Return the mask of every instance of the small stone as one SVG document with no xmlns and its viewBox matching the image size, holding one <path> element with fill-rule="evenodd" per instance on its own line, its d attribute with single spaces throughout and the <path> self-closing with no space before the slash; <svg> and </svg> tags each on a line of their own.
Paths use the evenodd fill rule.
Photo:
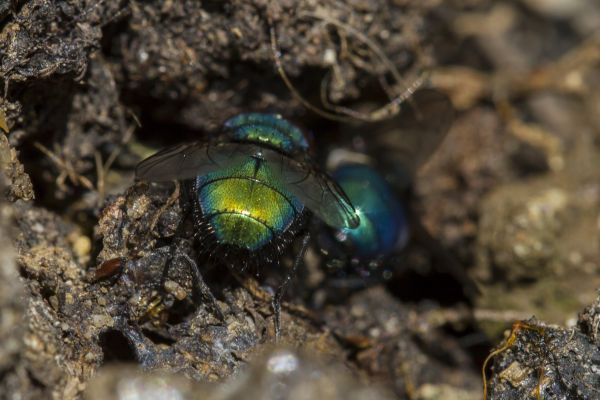
<svg viewBox="0 0 600 400">
<path fill-rule="evenodd" d="M 72 294 L 70 293 L 66 293 L 65 296 L 65 302 L 67 305 L 71 305 L 75 303 L 74 298 Z"/>
<path fill-rule="evenodd" d="M 54 295 L 49 297 L 49 302 L 51 306 L 54 310 L 58 310 L 59 308 L 59 302 L 57 296 Z"/>
<path fill-rule="evenodd" d="M 500 379 L 504 380 L 510 383 L 513 387 L 517 388 L 530 374 L 532 372 L 530 368 L 523 368 L 519 362 L 514 361 L 505 369 L 499 373 Z"/>
<path fill-rule="evenodd" d="M 92 247 L 90 238 L 82 235 L 76 238 L 73 243 L 73 249 L 76 255 L 80 258 L 88 257 L 90 253 Z"/>
<path fill-rule="evenodd" d="M 108 327 L 112 327 L 114 324 L 113 320 L 110 316 L 106 315 L 100 315 L 96 314 L 91 317 L 93 325 L 99 328 Z"/>
<path fill-rule="evenodd" d="M 176 282 L 171 280 L 167 280 L 164 285 L 166 291 L 174 296 L 177 300 L 181 301 L 187 297 L 187 292 Z"/>
</svg>

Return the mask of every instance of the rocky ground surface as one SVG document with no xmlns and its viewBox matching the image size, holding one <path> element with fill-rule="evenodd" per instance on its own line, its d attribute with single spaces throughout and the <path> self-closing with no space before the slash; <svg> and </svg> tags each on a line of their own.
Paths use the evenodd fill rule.
<svg viewBox="0 0 600 400">
<path fill-rule="evenodd" d="M 600 263 L 600 31 L 600 6 L 594 0 L 480 0 L 226 1 L 16 0 L 0 4 L 0 274 L 0 398 L 13 399 L 195 398 L 224 399 L 248 398 L 499 399 L 591 399 L 600 397 Z M 449 96 L 456 111 L 453 127 L 433 157 L 417 173 L 410 207 L 429 235 L 414 235 L 407 248 L 390 258 L 382 275 L 362 285 L 332 285 L 323 255 L 313 243 L 282 307 L 282 337 L 276 345 L 271 298 L 278 270 L 236 276 L 223 267 L 203 264 L 174 186 L 134 183 L 133 170 L 139 160 L 166 145 L 211 137 L 225 118 L 246 110 L 279 111 L 313 131 L 319 163 L 336 147 L 369 146 L 392 131 L 399 112 L 396 100 L 423 77 L 429 85 Z M 192 288 L 193 273 L 186 256 L 198 261 L 223 317 Z M 475 294 L 449 264 L 459 264 L 479 289 Z M 287 266 L 296 249 L 280 256 Z"/>
</svg>

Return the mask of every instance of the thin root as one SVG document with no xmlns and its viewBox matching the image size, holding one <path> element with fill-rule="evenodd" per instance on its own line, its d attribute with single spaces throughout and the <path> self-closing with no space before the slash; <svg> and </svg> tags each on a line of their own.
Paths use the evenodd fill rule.
<svg viewBox="0 0 600 400">
<path fill-rule="evenodd" d="M 69 160 L 65 160 L 60 157 L 55 153 L 40 143 L 36 141 L 34 142 L 34 146 L 48 157 L 57 167 L 61 173 L 57 179 L 57 183 L 60 185 L 61 180 L 60 177 L 66 175 L 70 179 L 73 184 L 77 185 L 82 186 L 91 191 L 95 191 L 96 189 L 91 181 L 87 177 L 83 176 L 76 172 Z"/>
<path fill-rule="evenodd" d="M 383 106 L 368 113 L 364 113 L 350 108 L 331 104 L 327 99 L 326 93 L 328 85 L 326 81 L 321 84 L 321 100 L 325 109 L 311 103 L 297 90 L 284 69 L 281 58 L 281 51 L 278 42 L 274 23 L 271 18 L 267 18 L 269 26 L 272 53 L 277 71 L 283 81 L 294 97 L 307 108 L 324 118 L 344 122 L 351 122 L 355 120 L 367 122 L 375 122 L 390 118 L 399 113 L 401 104 L 411 97 L 413 93 L 423 85 L 427 79 L 428 73 L 423 73 L 409 85 L 399 94 L 391 93 L 391 86 L 402 85 L 402 78 L 398 70 L 378 45 L 365 35 L 351 26 L 333 18 L 314 13 L 303 13 L 301 17 L 313 18 L 331 25 L 364 43 L 382 63 L 387 71 L 389 71 L 397 85 L 385 85 L 384 89 L 391 97 L 390 101 Z M 349 54 L 346 41 L 346 35 L 341 34 L 344 53 Z M 380 75 L 380 82 L 384 81 L 383 75 Z M 330 69 L 328 77 L 332 74 Z"/>
<path fill-rule="evenodd" d="M 541 327 L 533 325 L 523 321 L 516 321 L 513 325 L 509 336 L 501 347 L 491 352 L 486 358 L 482 366 L 483 392 L 483 400 L 487 400 L 487 378 L 486 369 L 489 362 L 496 356 L 507 350 L 516 342 L 517 338 L 518 332 L 524 329 L 533 331 L 543 336 L 545 333 L 545 329 Z M 538 384 L 536 388 L 536 399 L 541 400 L 541 380 L 543 379 L 544 373 L 543 368 L 542 368 L 539 375 Z"/>
<path fill-rule="evenodd" d="M 34 142 L 34 146 L 51 160 L 59 170 L 59 174 L 56 179 L 56 183 L 60 188 L 64 188 L 67 177 L 75 186 L 81 186 L 89 190 L 98 194 L 98 202 L 103 201 L 106 189 L 106 177 L 115 161 L 121 152 L 125 144 L 129 142 L 135 129 L 132 127 L 126 131 L 121 145 L 114 149 L 107 158 L 106 162 L 103 162 L 101 153 L 97 151 L 94 152 L 94 160 L 96 171 L 96 185 L 88 178 L 78 173 L 75 169 L 70 161 L 61 157 L 57 154 L 39 142 Z"/>
</svg>

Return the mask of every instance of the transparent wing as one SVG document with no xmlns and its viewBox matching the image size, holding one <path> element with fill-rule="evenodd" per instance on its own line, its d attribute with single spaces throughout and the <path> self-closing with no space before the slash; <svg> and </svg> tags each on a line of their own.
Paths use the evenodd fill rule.
<svg viewBox="0 0 600 400">
<path fill-rule="evenodd" d="M 256 147 L 237 143 L 216 143 L 196 142 L 194 143 L 184 144 L 164 149 L 140 162 L 136 168 L 136 178 L 143 180 L 159 182 L 164 181 L 191 179 L 229 166 L 239 160 L 250 155 L 255 151 Z"/>
<path fill-rule="evenodd" d="M 319 171 L 309 162 L 300 162 L 277 151 L 246 143 L 229 143 L 193 143 L 176 146 L 162 150 L 139 163 L 136 169 L 136 177 L 143 180 L 160 182 L 165 181 L 191 179 L 197 176 L 217 171 L 245 161 L 250 157 L 263 160 L 273 175 L 274 180 L 297 198 L 319 218 L 329 225 L 336 228 L 354 228 L 358 226 L 359 219 L 352 205 L 342 189 L 325 174 Z"/>
<path fill-rule="evenodd" d="M 378 134 L 370 136 L 375 143 L 372 154 L 381 155 L 383 160 L 387 165 L 395 167 L 400 166 L 411 177 L 415 175 L 416 170 L 428 159 L 442 141 L 452 125 L 454 118 L 454 110 L 450 100 L 446 95 L 433 89 L 423 89 L 416 92 L 406 103 L 399 115 L 386 123 Z"/>
<path fill-rule="evenodd" d="M 277 152 L 268 150 L 264 152 L 265 160 L 271 163 L 273 172 L 276 178 L 311 211 L 320 219 L 330 226 L 338 229 L 345 228 L 356 228 L 360 222 L 359 217 L 347 196 L 339 186 L 327 175 L 313 166 L 311 162 L 302 162 L 285 156 Z"/>
</svg>

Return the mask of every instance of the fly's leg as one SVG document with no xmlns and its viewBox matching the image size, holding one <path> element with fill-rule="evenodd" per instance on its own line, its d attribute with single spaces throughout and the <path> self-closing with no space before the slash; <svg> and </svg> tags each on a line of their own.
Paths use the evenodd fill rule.
<svg viewBox="0 0 600 400">
<path fill-rule="evenodd" d="M 175 244 L 174 244 L 161 251 L 167 251 L 171 259 L 167 261 L 161 277 L 161 288 L 165 288 L 165 283 L 168 277 L 169 272 L 173 262 L 179 259 L 183 259 L 188 264 L 190 272 L 192 276 L 193 286 L 193 291 L 192 296 L 195 297 L 198 293 L 203 299 L 207 300 L 211 308 L 217 317 L 222 322 L 226 321 L 214 295 L 204 280 L 197 264 L 188 254 L 183 251 Z"/>
<path fill-rule="evenodd" d="M 156 349 L 153 343 L 143 335 L 142 331 L 136 322 L 132 321 L 126 309 L 124 312 L 114 317 L 114 328 L 122 334 L 133 348 L 137 360 L 143 368 L 149 369 L 157 366 L 157 354 Z"/>
<path fill-rule="evenodd" d="M 194 286 L 204 299 L 207 300 L 215 314 L 220 322 L 225 322 L 225 317 L 222 312 L 214 295 L 208 286 L 205 282 L 201 274 L 198 266 L 196 262 L 187 254 L 183 252 L 180 252 L 179 256 L 186 260 L 190 268 L 191 273 L 195 284 Z"/>
<path fill-rule="evenodd" d="M 286 290 L 287 286 L 291 280 L 296 274 L 297 269 L 302 262 L 307 249 L 310 238 L 310 232 L 307 232 L 303 238 L 301 250 L 296 257 L 292 268 L 286 276 L 273 297 L 272 304 L 275 320 L 275 336 L 276 340 L 279 340 L 281 333 L 281 303 Z"/>
<path fill-rule="evenodd" d="M 175 243 L 168 247 L 168 252 L 171 258 L 163 271 L 161 282 L 161 288 L 164 288 L 172 262 L 180 258 L 186 261 L 189 267 L 193 282 L 193 294 L 194 298 L 198 294 L 207 301 L 217 317 L 221 322 L 225 322 L 225 317 L 219 307 L 216 298 L 204 280 L 197 264 L 186 252 L 182 251 L 178 245 Z M 182 189 L 178 182 L 176 185 L 176 195 L 172 195 L 171 198 L 179 197 L 182 217 L 181 221 L 174 235 L 175 238 L 183 236 L 184 230 L 184 222 L 193 211 L 192 202 L 194 201 L 191 192 L 194 186 L 188 181 L 181 183 Z"/>
</svg>

